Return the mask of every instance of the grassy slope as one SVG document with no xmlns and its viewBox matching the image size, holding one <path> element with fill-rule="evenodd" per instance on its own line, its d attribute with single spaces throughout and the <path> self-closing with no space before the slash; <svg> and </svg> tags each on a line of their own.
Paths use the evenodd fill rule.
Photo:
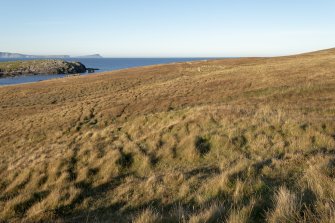
<svg viewBox="0 0 335 223">
<path fill-rule="evenodd" d="M 47 81 L 38 83 L 0 88 L 0 213 L 0 219 L 11 221 L 37 221 L 54 220 L 70 222 L 130 222 L 214 222 L 218 221 L 237 222 L 291 222 L 296 221 L 335 222 L 335 216 L 335 121 L 335 49 L 308 54 L 277 58 L 254 58 L 217 60 L 136 68 L 96 75 Z"/>
</svg>

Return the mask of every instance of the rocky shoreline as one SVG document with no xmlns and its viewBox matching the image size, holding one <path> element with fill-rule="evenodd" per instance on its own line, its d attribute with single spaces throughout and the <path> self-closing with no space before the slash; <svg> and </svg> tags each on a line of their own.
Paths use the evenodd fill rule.
<svg viewBox="0 0 335 223">
<path fill-rule="evenodd" d="M 36 60 L 18 61 L 4 62 L 0 62 L 0 78 L 7 77 L 11 77 L 24 75 L 51 74 L 73 74 L 84 73 L 88 70 L 82 63 L 78 62 L 69 62 L 62 60 L 52 59 L 47 60 Z"/>
</svg>

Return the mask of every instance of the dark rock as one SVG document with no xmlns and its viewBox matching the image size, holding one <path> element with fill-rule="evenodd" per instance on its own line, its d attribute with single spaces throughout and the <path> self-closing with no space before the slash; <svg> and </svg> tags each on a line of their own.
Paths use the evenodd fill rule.
<svg viewBox="0 0 335 223">
<path fill-rule="evenodd" d="M 97 70 L 100 70 L 97 68 L 87 68 L 87 72 L 89 73 L 93 73 Z"/>
</svg>

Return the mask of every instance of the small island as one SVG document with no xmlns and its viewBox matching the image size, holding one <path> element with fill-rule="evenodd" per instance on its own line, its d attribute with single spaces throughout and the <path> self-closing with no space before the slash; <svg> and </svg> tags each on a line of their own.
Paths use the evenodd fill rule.
<svg viewBox="0 0 335 223">
<path fill-rule="evenodd" d="M 23 75 L 51 74 L 71 74 L 84 73 L 88 70 L 82 63 L 78 62 L 70 62 L 62 60 L 54 59 L 50 59 L 46 60 L 34 60 L 18 61 L 4 62 L 0 62 L 0 78 L 7 77 L 11 77 Z"/>
<path fill-rule="evenodd" d="M 99 54 L 93 54 L 91 55 L 79 56 L 78 58 L 93 59 L 99 59 L 104 58 Z"/>
</svg>

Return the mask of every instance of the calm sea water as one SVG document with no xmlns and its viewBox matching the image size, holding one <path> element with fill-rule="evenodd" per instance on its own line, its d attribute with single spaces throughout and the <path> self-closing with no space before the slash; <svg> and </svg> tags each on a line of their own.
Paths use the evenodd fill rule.
<svg viewBox="0 0 335 223">
<path fill-rule="evenodd" d="M 84 64 L 88 68 L 97 68 L 100 69 L 94 73 L 123 69 L 135 67 L 151 65 L 172 63 L 177 62 L 182 62 L 200 60 L 205 60 L 210 58 L 103 58 L 99 59 L 87 58 L 71 58 L 65 60 L 70 61 L 78 61 Z M 34 82 L 56 78 L 60 78 L 66 75 L 34 75 L 32 76 L 23 76 L 7 78 L 0 78 L 0 85 L 9 85 L 25 83 Z M 19 59 L 1 59 L 0 57 L 0 62 L 14 61 Z M 85 75 L 91 75 L 89 74 L 82 74 Z"/>
</svg>

